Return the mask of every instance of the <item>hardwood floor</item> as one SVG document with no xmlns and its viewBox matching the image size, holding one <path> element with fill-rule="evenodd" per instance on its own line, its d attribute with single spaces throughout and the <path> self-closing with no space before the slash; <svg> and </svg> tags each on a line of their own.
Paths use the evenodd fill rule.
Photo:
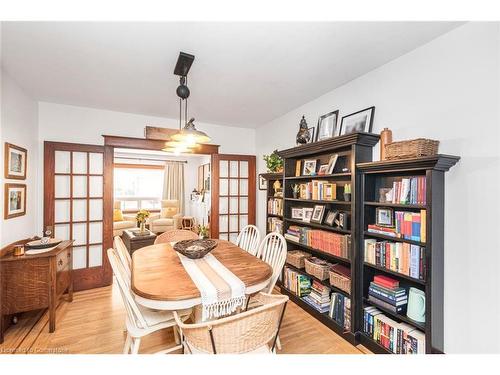
<svg viewBox="0 0 500 375">
<path fill-rule="evenodd" d="M 117 288 L 112 286 L 75 293 L 73 302 L 62 301 L 58 307 L 56 332 L 48 333 L 48 314 L 41 311 L 24 314 L 16 325 L 10 327 L 5 334 L 5 341 L 0 347 L 0 354 L 13 353 L 86 354 L 106 354 L 122 352 L 125 336 L 123 332 L 125 311 Z M 306 313 L 291 301 L 287 307 L 280 335 L 283 350 L 278 353 L 297 354 L 356 354 L 369 353 L 363 346 L 354 347 Z M 141 343 L 140 353 L 152 353 L 174 345 L 173 331 L 169 329 L 145 337 Z"/>
</svg>

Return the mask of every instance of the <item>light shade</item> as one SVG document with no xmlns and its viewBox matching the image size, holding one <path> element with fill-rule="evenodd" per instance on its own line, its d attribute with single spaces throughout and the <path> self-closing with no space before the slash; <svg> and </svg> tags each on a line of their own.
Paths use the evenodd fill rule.
<svg viewBox="0 0 500 375">
<path fill-rule="evenodd" d="M 174 141 L 181 142 L 188 146 L 207 143 L 211 141 L 211 138 L 205 133 L 196 129 L 194 123 L 194 118 L 191 118 L 189 122 L 185 126 L 185 127 L 174 134 L 170 138 Z"/>
</svg>

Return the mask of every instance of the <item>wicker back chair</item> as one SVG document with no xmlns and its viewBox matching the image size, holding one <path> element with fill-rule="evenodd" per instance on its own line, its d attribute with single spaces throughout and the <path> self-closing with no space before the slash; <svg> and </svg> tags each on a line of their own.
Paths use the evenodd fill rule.
<svg viewBox="0 0 500 375">
<path fill-rule="evenodd" d="M 188 354 L 203 354 L 210 353 L 215 354 L 274 353 L 277 338 L 289 296 L 260 293 L 253 298 L 260 302 L 262 306 L 228 317 L 213 321 L 194 324 L 185 324 L 174 311 L 174 316 L 182 334 L 183 340 L 184 352 Z"/>
<path fill-rule="evenodd" d="M 123 241 L 121 237 L 119 236 L 115 236 L 114 239 L 114 249 L 115 249 L 124 268 L 127 273 L 129 278 L 130 278 L 131 274 L 131 266 L 132 262 L 130 254 Z"/>
<path fill-rule="evenodd" d="M 237 238 L 236 245 L 253 255 L 256 255 L 260 241 L 261 236 L 259 231 L 257 227 L 253 225 L 246 225 L 239 234 Z"/>
<path fill-rule="evenodd" d="M 167 243 L 176 242 L 183 240 L 197 239 L 198 237 L 194 232 L 186 230 L 174 229 L 175 230 L 170 230 L 163 233 L 157 237 L 154 243 L 155 244 Z"/>
<path fill-rule="evenodd" d="M 280 234 L 276 232 L 270 232 L 264 239 L 260 245 L 256 256 L 271 266 L 273 270 L 272 278 L 266 290 L 267 293 L 271 293 L 281 272 L 286 260 L 287 246 L 285 238 Z"/>
</svg>

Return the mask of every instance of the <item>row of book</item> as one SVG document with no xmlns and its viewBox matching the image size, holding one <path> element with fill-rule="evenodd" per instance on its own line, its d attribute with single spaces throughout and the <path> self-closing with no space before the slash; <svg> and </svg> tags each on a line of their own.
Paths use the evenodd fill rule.
<svg viewBox="0 0 500 375">
<path fill-rule="evenodd" d="M 364 330 L 366 334 L 383 347 L 395 354 L 421 354 L 425 353 L 425 334 L 421 331 L 405 323 L 399 323 L 391 319 L 385 315 L 375 307 L 372 306 L 364 308 Z"/>
<path fill-rule="evenodd" d="M 312 285 L 310 276 L 308 277 L 285 266 L 283 273 L 283 286 L 290 291 L 299 297 L 303 297 L 309 295 L 311 291 L 311 287 Z"/>
<path fill-rule="evenodd" d="M 312 280 L 311 290 L 309 294 L 303 298 L 306 302 L 318 311 L 322 313 L 326 313 L 330 311 L 330 292 L 331 292 L 330 288 L 322 284 L 315 280 Z"/>
<path fill-rule="evenodd" d="M 306 183 L 299 184 L 299 195 L 300 199 L 306 199 L 319 200 L 332 201 L 337 199 L 337 184 L 328 181 L 318 180 L 313 180 Z"/>
<path fill-rule="evenodd" d="M 364 244 L 364 261 L 371 264 L 421 280 L 425 279 L 426 266 L 425 265 L 425 248 L 420 246 L 407 243 L 384 241 L 378 241 L 374 239 L 365 239 Z"/>
<path fill-rule="evenodd" d="M 268 214 L 277 215 L 283 216 L 283 199 L 279 198 L 269 198 L 267 204 L 267 210 Z"/>
<path fill-rule="evenodd" d="M 368 300 L 379 307 L 384 308 L 396 314 L 405 314 L 406 312 L 408 301 L 408 297 L 406 289 L 399 286 L 399 281 L 383 275 L 376 275 L 370 284 L 368 290 Z"/>
<path fill-rule="evenodd" d="M 283 232 L 283 220 L 280 219 L 276 217 L 269 217 L 268 220 L 267 227 L 269 232 L 276 232 L 282 234 Z"/>
<path fill-rule="evenodd" d="M 331 293 L 331 303 L 330 308 L 329 315 L 335 322 L 341 326 L 346 330 L 351 330 L 351 300 L 346 296 L 340 293 Z"/>
<path fill-rule="evenodd" d="M 326 231 L 314 229 L 307 227 L 293 225 L 288 227 L 287 231 L 285 234 L 285 238 L 292 241 L 300 243 L 333 255 L 344 258 L 350 259 L 351 237 L 350 235 L 343 235 Z"/>
<path fill-rule="evenodd" d="M 426 205 L 426 180 L 425 176 L 417 176 L 419 177 L 404 178 L 400 181 L 394 181 L 392 189 L 392 203 L 399 204 L 411 204 Z"/>
<path fill-rule="evenodd" d="M 368 232 L 374 233 L 421 242 L 425 243 L 426 239 L 426 210 L 420 210 L 420 212 L 394 211 L 394 226 L 385 226 L 373 224 L 368 225 Z"/>
</svg>

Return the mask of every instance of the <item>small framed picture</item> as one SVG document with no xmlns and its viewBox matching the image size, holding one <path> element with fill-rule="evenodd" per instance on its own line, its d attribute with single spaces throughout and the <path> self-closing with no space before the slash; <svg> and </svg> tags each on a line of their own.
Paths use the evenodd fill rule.
<svg viewBox="0 0 500 375">
<path fill-rule="evenodd" d="M 305 222 L 311 222 L 311 220 L 313 213 L 313 208 L 312 208 L 306 207 L 308 208 L 303 208 L 303 216 L 302 220 Z"/>
<path fill-rule="evenodd" d="M 325 224 L 330 225 L 328 226 L 333 226 L 335 219 L 338 213 L 339 212 L 331 210 L 329 211 L 328 212 L 325 220 Z"/>
<path fill-rule="evenodd" d="M 346 116 L 342 117 L 340 128 L 340 135 L 350 134 L 357 132 L 371 132 L 372 129 L 375 107 L 373 106 L 354 113 L 350 114 Z"/>
<path fill-rule="evenodd" d="M 316 173 L 317 160 L 304 160 L 303 167 L 303 173 L 301 173 L 305 176 L 311 175 L 315 175 Z"/>
<path fill-rule="evenodd" d="M 318 122 L 316 134 L 316 141 L 319 141 L 331 138 L 336 135 L 337 129 L 338 115 L 339 111 L 337 110 L 324 115 L 319 117 Z"/>
<path fill-rule="evenodd" d="M 393 210 L 390 208 L 383 208 L 377 207 L 376 210 L 376 225 L 389 227 L 393 227 L 394 224 L 393 219 L 394 215 L 393 214 Z"/>
<path fill-rule="evenodd" d="M 5 142 L 5 159 L 4 163 L 5 179 L 17 179 L 22 180 L 26 179 L 27 155 L 27 150 L 21 147 Z"/>
<path fill-rule="evenodd" d="M 311 127 L 309 128 L 308 129 L 310 134 L 310 138 L 308 142 L 306 143 L 313 143 L 315 140 L 315 127 Z"/>
<path fill-rule="evenodd" d="M 26 184 L 17 184 L 5 183 L 4 210 L 4 219 L 10 219 L 15 217 L 22 216 L 26 214 Z"/>
<path fill-rule="evenodd" d="M 268 182 L 260 173 L 259 175 L 259 190 L 267 190 L 268 188 Z"/>
<path fill-rule="evenodd" d="M 315 205 L 314 208 L 313 213 L 311 218 L 311 222 L 317 223 L 321 223 L 323 220 L 323 218 L 325 210 L 325 205 Z"/>
<path fill-rule="evenodd" d="M 291 215 L 292 219 L 301 220 L 303 220 L 304 214 L 303 208 L 296 208 L 292 207 L 291 210 Z"/>
<path fill-rule="evenodd" d="M 327 172 L 329 174 L 333 174 L 334 169 L 338 158 L 338 154 L 334 154 L 332 155 L 331 155 L 329 160 Z"/>
<path fill-rule="evenodd" d="M 322 166 L 321 164 L 318 172 L 318 175 L 326 175 L 328 172 L 328 164 L 323 164 Z"/>
</svg>

